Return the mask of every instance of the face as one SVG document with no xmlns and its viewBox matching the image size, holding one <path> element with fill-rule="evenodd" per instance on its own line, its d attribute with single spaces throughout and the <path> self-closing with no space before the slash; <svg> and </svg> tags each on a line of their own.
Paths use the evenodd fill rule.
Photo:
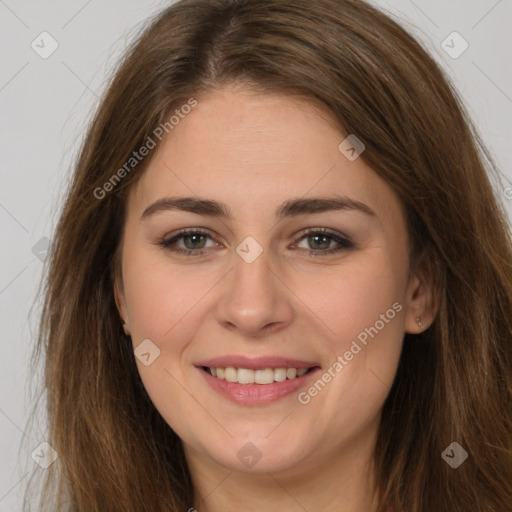
<svg viewBox="0 0 512 512">
<path fill-rule="evenodd" d="M 132 341 L 140 376 L 155 407 L 183 441 L 188 459 L 241 471 L 284 473 L 324 465 L 358 447 L 359 453 L 370 450 L 377 431 L 381 409 L 396 373 L 404 332 L 419 332 L 416 318 L 422 315 L 421 281 L 409 274 L 409 243 L 403 211 L 393 191 L 362 159 L 338 148 L 347 135 L 340 132 L 326 112 L 290 97 L 258 94 L 247 89 L 228 87 L 199 98 L 197 106 L 178 123 L 156 152 L 145 173 L 129 193 L 121 257 L 122 277 L 116 284 L 116 301 Z"/>
</svg>

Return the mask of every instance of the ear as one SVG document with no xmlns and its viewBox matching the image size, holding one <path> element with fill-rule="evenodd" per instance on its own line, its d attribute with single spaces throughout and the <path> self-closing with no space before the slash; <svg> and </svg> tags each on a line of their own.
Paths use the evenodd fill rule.
<svg viewBox="0 0 512 512">
<path fill-rule="evenodd" d="M 439 295 L 434 289 L 433 280 L 431 275 L 423 269 L 412 274 L 409 280 L 406 293 L 405 316 L 405 332 L 412 334 L 419 334 L 428 328 L 433 322 L 437 313 L 439 305 Z"/>
<path fill-rule="evenodd" d="M 122 281 L 122 276 L 120 276 L 118 272 L 114 272 L 113 286 L 114 288 L 114 296 L 116 305 L 123 323 L 123 328 L 126 335 L 130 335 L 129 318 L 128 312 L 127 310 L 124 289 Z"/>
</svg>

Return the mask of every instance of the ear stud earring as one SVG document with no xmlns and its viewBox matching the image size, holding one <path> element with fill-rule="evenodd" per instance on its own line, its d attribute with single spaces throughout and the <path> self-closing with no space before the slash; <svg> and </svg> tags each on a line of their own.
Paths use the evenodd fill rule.
<svg viewBox="0 0 512 512">
<path fill-rule="evenodd" d="M 424 327 L 424 326 L 419 317 L 418 318 L 417 316 L 416 321 L 421 329 L 425 328 Z"/>
</svg>

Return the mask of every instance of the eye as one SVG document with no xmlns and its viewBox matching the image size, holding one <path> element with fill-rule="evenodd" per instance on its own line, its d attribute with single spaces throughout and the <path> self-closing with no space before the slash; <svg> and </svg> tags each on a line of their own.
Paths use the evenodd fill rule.
<svg viewBox="0 0 512 512">
<path fill-rule="evenodd" d="M 299 242 L 305 240 L 309 247 L 309 256 L 319 256 L 329 254 L 337 253 L 341 251 L 355 248 L 354 244 L 345 236 L 339 233 L 333 232 L 325 228 L 317 228 L 308 230 L 304 233 Z M 333 241 L 338 247 L 330 248 Z"/>
<path fill-rule="evenodd" d="M 158 242 L 158 245 L 164 248 L 176 253 L 197 256 L 206 253 L 208 248 L 205 245 L 207 239 L 211 237 L 208 231 L 198 228 L 186 229 L 181 231 L 169 239 L 164 239 Z M 186 248 L 174 247 L 178 241 L 183 241 Z M 221 245 L 215 242 L 214 246 L 218 246 Z"/>
</svg>

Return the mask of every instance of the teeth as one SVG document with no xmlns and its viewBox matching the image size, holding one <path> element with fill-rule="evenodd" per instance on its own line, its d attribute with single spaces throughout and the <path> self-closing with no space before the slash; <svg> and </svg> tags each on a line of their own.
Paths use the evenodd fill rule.
<svg viewBox="0 0 512 512">
<path fill-rule="evenodd" d="M 273 376 L 275 381 L 280 382 L 282 382 L 286 380 L 287 376 L 287 370 L 284 368 L 278 368 L 273 371 L 274 375 Z"/>
<path fill-rule="evenodd" d="M 227 367 L 225 370 L 225 380 L 229 381 L 230 382 L 237 382 L 238 380 L 238 373 L 236 369 L 231 367 Z"/>
<path fill-rule="evenodd" d="M 288 379 L 294 379 L 302 376 L 308 372 L 309 368 L 278 368 L 272 369 L 270 368 L 255 370 L 243 368 L 225 367 L 227 368 L 208 368 L 211 375 L 220 379 L 224 379 L 229 382 L 244 384 L 270 384 L 274 382 L 282 382 Z"/>
<path fill-rule="evenodd" d="M 270 384 L 274 382 L 274 371 L 271 369 L 266 369 L 262 370 L 257 370 L 253 373 L 255 373 L 255 383 L 258 384 Z"/>
<path fill-rule="evenodd" d="M 238 382 L 242 384 L 253 384 L 255 381 L 255 374 L 254 370 L 248 369 L 244 369 L 240 368 L 242 369 L 238 369 Z"/>
</svg>

